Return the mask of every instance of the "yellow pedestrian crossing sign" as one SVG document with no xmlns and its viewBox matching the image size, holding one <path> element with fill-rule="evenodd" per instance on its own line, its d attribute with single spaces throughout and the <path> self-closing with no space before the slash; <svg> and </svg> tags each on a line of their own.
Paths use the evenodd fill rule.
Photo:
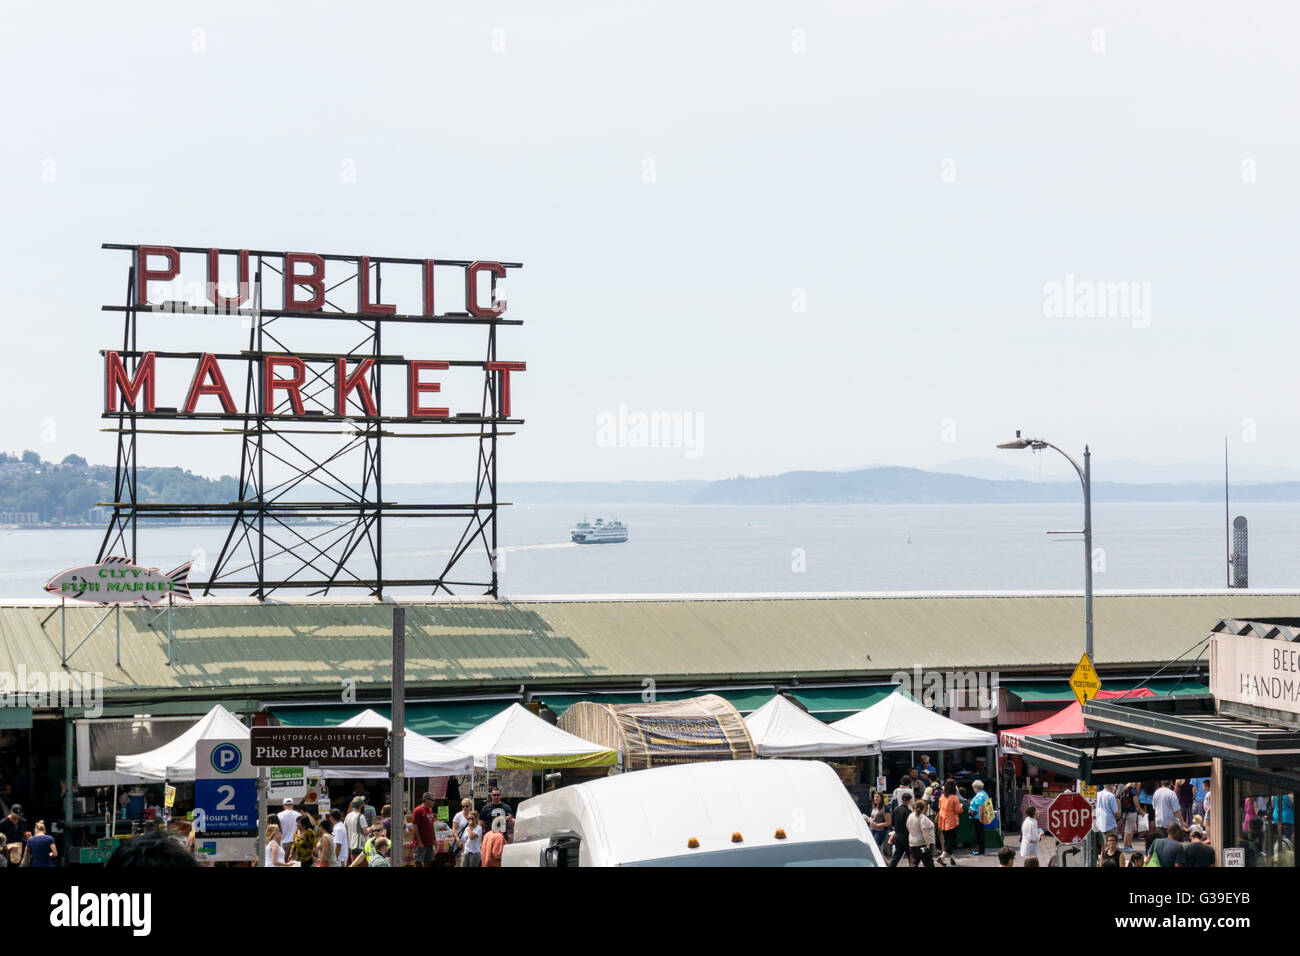
<svg viewBox="0 0 1300 956">
<path fill-rule="evenodd" d="M 1089 656 L 1085 653 L 1081 658 L 1070 679 L 1069 683 L 1081 706 L 1097 695 L 1101 688 L 1100 680 Z"/>
</svg>

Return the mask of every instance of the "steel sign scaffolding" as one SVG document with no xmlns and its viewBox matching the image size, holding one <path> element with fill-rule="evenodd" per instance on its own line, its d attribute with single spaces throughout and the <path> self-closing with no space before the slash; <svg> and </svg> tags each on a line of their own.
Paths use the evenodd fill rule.
<svg viewBox="0 0 1300 956">
<path fill-rule="evenodd" d="M 141 519 L 213 519 L 230 525 L 207 581 L 195 584 L 195 590 L 245 590 L 261 600 L 285 588 L 325 594 L 334 589 L 364 589 L 377 598 L 391 587 L 430 588 L 434 594 L 461 590 L 498 595 L 498 498 L 497 442 L 523 421 L 510 415 L 510 371 L 524 371 L 524 363 L 498 361 L 498 328 L 523 324 L 503 317 L 506 302 L 498 296 L 498 280 L 521 263 L 307 254 L 193 247 L 156 247 L 105 243 L 102 248 L 132 253 L 125 304 L 102 307 L 124 317 L 120 350 L 104 352 L 106 373 L 104 418 L 117 436 L 114 501 L 98 556 L 137 555 Z M 141 435 L 226 435 L 240 438 L 237 500 L 227 502 L 142 501 L 137 465 Z M 441 438 L 477 442 L 473 500 L 407 503 L 384 495 L 383 461 L 386 443 L 411 438 Z M 248 333 L 246 349 L 216 353 L 142 350 L 137 340 L 142 316 L 206 315 L 237 316 Z M 438 572 L 395 578 L 385 571 L 384 518 L 444 520 L 461 531 Z M 450 326 L 483 330 L 484 358 L 418 362 L 384 350 L 384 328 L 391 323 L 432 328 Z M 481 371 L 481 397 L 476 412 L 423 408 L 420 394 L 440 391 L 440 385 L 420 379 L 430 368 Z M 179 254 L 208 255 L 208 302 L 168 301 L 151 304 L 145 295 L 148 281 L 165 281 L 179 275 Z M 383 304 L 383 271 L 414 265 L 423 268 L 424 312 L 398 314 L 395 306 Z M 187 400 L 181 408 L 154 405 L 154 364 L 178 360 L 198 363 Z M 464 269 L 467 311 L 435 313 L 433 309 L 434 266 Z M 384 407 L 383 370 L 407 366 L 408 402 L 399 415 Z M 353 329 L 359 338 L 348 349 L 326 353 L 292 347 L 295 342 L 314 344 L 327 325 L 331 334 Z M 239 296 L 218 296 L 215 277 L 222 256 L 239 256 Z M 242 363 L 244 373 L 242 409 L 230 396 L 219 363 Z M 470 553 L 487 557 L 488 571 L 455 572 Z M 490 274 L 491 305 L 479 306 L 476 286 L 481 272 Z M 355 310 L 338 304 L 338 290 L 350 285 L 358 291 Z M 277 283 L 285 290 L 281 308 L 268 306 L 263 293 Z M 197 411 L 196 396 L 218 396 L 222 410 Z M 149 256 L 166 256 L 170 270 L 149 269 Z M 301 276 L 294 268 L 308 259 L 317 264 L 315 273 Z M 297 300 L 301 288 L 318 290 L 307 304 Z M 277 367 L 294 368 L 295 378 L 277 377 Z"/>
</svg>

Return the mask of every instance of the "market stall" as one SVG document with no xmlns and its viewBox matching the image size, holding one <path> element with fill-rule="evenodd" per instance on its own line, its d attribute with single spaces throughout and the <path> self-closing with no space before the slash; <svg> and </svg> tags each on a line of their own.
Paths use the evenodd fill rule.
<svg viewBox="0 0 1300 956">
<path fill-rule="evenodd" d="M 560 727 L 614 750 L 622 756 L 624 770 L 637 770 L 662 765 L 698 761 L 752 759 L 758 755 L 746 725 L 736 708 L 722 697 L 711 694 L 673 701 L 620 704 L 601 704 L 583 700 L 568 707 L 560 721 Z"/>
<path fill-rule="evenodd" d="M 878 742 L 881 751 L 944 750 L 995 746 L 998 738 L 993 734 L 948 718 L 924 706 L 900 688 L 876 704 L 831 724 L 832 728 L 857 737 Z"/>
<path fill-rule="evenodd" d="M 247 740 L 251 736 L 248 727 L 219 703 L 182 734 L 157 749 L 141 754 L 116 757 L 115 768 L 119 783 L 129 783 L 143 781 L 158 783 L 164 782 L 193 781 L 195 777 L 195 754 L 198 741 L 205 739 Z"/>
<path fill-rule="evenodd" d="M 511 705 L 487 721 L 450 741 L 448 745 L 451 749 L 471 755 L 475 770 L 512 769 L 541 769 L 579 767 L 604 767 L 617 765 L 619 757 L 618 751 L 579 737 L 547 722 L 517 703 Z"/>
<path fill-rule="evenodd" d="M 777 695 L 744 719 L 758 755 L 762 757 L 854 757 L 879 754 L 881 749 L 877 742 L 850 734 L 824 723 L 783 695 Z"/>
<path fill-rule="evenodd" d="M 1062 709 L 1034 723 L 1002 731 L 999 736 L 999 747 L 1003 754 L 1019 754 L 1021 741 L 1028 736 L 1048 738 L 1086 734 L 1086 729 L 1081 705 L 1076 701 Z M 1128 690 L 1102 690 L 1097 693 L 1097 699 L 1132 699 L 1156 697 L 1155 691 L 1145 688 Z"/>
<path fill-rule="evenodd" d="M 439 777 L 472 773 L 474 761 L 471 755 L 444 745 L 407 728 L 404 735 L 404 772 L 408 779 L 418 777 Z M 372 710 L 368 709 L 341 723 L 339 727 L 383 727 L 391 732 L 392 726 L 391 720 Z M 364 777 L 375 777 L 376 771 L 372 768 L 336 768 L 320 770 L 319 775 L 328 779 Z"/>
</svg>

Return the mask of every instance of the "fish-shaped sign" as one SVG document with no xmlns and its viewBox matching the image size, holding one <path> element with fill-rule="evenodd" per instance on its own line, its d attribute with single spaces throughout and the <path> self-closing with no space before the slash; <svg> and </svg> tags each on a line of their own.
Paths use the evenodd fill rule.
<svg viewBox="0 0 1300 956">
<path fill-rule="evenodd" d="M 188 600 L 192 600 L 188 582 L 188 575 L 192 562 L 187 562 L 166 573 L 156 568 L 145 568 L 134 564 L 130 558 L 111 555 L 99 563 L 65 570 L 48 581 L 44 589 L 65 598 L 101 604 L 130 603 L 144 603 L 153 604 L 165 601 L 169 595 Z"/>
</svg>

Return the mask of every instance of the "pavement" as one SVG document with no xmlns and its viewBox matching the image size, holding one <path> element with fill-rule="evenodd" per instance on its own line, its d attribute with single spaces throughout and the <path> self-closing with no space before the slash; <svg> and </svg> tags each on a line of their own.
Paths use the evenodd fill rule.
<svg viewBox="0 0 1300 956">
<path fill-rule="evenodd" d="M 968 847 L 959 849 L 955 855 L 956 869 L 974 868 L 999 868 L 998 848 L 992 846 L 980 855 L 973 855 Z M 1040 865 L 1045 867 L 1055 858 L 1057 847 L 1056 839 L 1045 833 L 1040 839 L 1039 852 Z M 1017 851 L 1017 855 L 1012 866 L 1021 867 L 1024 861 L 1018 856 L 1020 841 L 1019 834 L 1005 833 L 1003 837 L 1004 845 Z M 938 853 L 936 849 L 934 869 L 948 868 L 939 866 L 937 862 Z"/>
</svg>

